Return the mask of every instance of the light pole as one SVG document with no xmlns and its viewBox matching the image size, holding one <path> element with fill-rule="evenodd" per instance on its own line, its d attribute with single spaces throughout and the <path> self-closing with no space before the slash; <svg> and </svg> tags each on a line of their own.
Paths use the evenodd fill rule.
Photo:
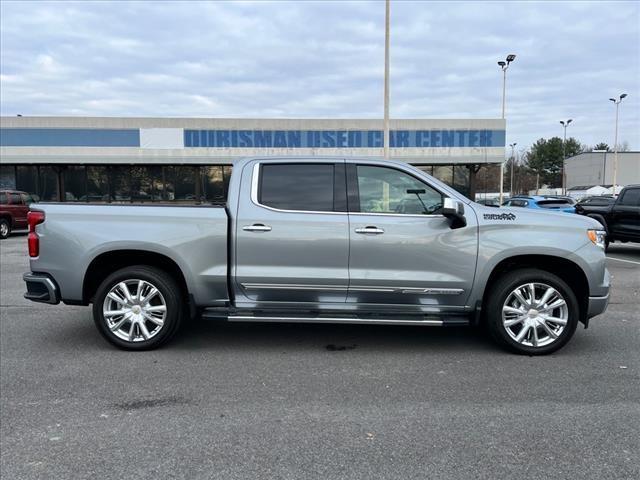
<svg viewBox="0 0 640 480">
<path fill-rule="evenodd" d="M 615 136 L 614 147 L 614 154 L 613 177 L 613 192 L 614 198 L 616 195 L 617 167 L 618 140 L 618 129 L 619 105 L 621 102 L 628 94 L 624 93 L 620 95 L 618 100 L 612 98 L 608 99 L 613 102 L 616 106 Z"/>
<path fill-rule="evenodd" d="M 389 128 L 389 69 L 390 25 L 390 0 L 386 0 L 385 5 L 385 49 L 384 94 L 384 133 L 383 138 L 384 156 L 385 160 L 389 158 L 390 135 Z"/>
<path fill-rule="evenodd" d="M 515 146 L 518 144 L 515 142 L 511 144 L 510 143 L 511 151 L 511 162 L 510 183 L 510 198 L 514 197 L 513 196 L 513 192 L 514 172 L 514 160 L 515 162 L 514 152 Z"/>
<path fill-rule="evenodd" d="M 564 130 L 563 145 L 562 172 L 562 194 L 566 196 L 566 184 L 565 171 L 566 149 L 566 130 L 568 126 L 572 121 L 572 119 L 568 119 L 567 121 L 560 121 L 560 123 L 563 127 Z"/>
<path fill-rule="evenodd" d="M 503 81 L 502 104 L 502 119 L 505 120 L 506 93 L 506 72 L 509 67 L 510 63 L 514 61 L 517 55 L 513 54 L 509 54 L 504 61 L 499 61 L 497 62 L 503 72 Z M 503 201 L 503 197 L 504 187 L 503 185 L 504 181 L 504 162 L 501 162 L 500 169 L 500 189 L 499 202 L 501 205 Z"/>
</svg>

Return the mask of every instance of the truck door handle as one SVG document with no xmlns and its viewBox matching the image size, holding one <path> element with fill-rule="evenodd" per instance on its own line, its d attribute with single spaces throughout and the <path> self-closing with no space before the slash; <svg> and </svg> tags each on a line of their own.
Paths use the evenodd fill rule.
<svg viewBox="0 0 640 480">
<path fill-rule="evenodd" d="M 245 231 L 262 232 L 267 232 L 272 230 L 273 229 L 269 226 L 262 224 L 252 224 L 254 225 L 247 226 L 243 226 L 243 230 Z"/>
<path fill-rule="evenodd" d="M 376 227 L 377 226 L 366 226 L 368 227 L 361 228 L 357 228 L 356 227 L 355 232 L 359 234 L 382 234 L 384 233 L 384 229 Z"/>
</svg>

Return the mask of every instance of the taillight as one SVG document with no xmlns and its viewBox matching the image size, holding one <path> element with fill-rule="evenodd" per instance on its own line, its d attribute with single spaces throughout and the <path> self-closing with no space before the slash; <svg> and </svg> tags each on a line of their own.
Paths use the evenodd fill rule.
<svg viewBox="0 0 640 480">
<path fill-rule="evenodd" d="M 27 215 L 28 226 L 29 230 L 28 237 L 28 249 L 30 257 L 38 257 L 39 253 L 39 238 L 35 230 L 36 225 L 43 223 L 45 219 L 45 214 L 41 211 L 29 211 Z"/>
</svg>

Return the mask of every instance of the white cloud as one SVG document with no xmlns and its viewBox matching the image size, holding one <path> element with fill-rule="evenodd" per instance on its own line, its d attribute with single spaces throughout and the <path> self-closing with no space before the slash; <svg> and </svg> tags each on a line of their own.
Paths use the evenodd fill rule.
<svg viewBox="0 0 640 480">
<path fill-rule="evenodd" d="M 0 109 L 3 115 L 101 115 L 162 116 L 379 118 L 382 114 L 382 96 L 384 4 L 374 2 L 1 2 Z M 608 98 L 623 92 L 630 94 L 621 107 L 621 138 L 640 150 L 640 8 L 638 2 L 392 2 L 391 115 L 400 118 L 492 118 L 500 116 L 501 73 L 495 62 L 510 52 L 518 55 L 508 74 L 508 143 L 530 144 L 538 138 L 561 134 L 559 119 L 574 118 L 569 132 L 584 143 L 612 142 L 614 109 Z"/>
</svg>

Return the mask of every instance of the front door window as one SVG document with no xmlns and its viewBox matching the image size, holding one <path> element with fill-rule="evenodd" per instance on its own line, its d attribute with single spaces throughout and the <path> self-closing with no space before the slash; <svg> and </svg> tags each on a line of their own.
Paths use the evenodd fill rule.
<svg viewBox="0 0 640 480">
<path fill-rule="evenodd" d="M 375 166 L 359 165 L 357 171 L 359 198 L 359 210 L 363 213 L 376 213 L 426 215 L 437 214 L 442 207 L 442 194 L 409 174 L 391 168 Z"/>
</svg>

